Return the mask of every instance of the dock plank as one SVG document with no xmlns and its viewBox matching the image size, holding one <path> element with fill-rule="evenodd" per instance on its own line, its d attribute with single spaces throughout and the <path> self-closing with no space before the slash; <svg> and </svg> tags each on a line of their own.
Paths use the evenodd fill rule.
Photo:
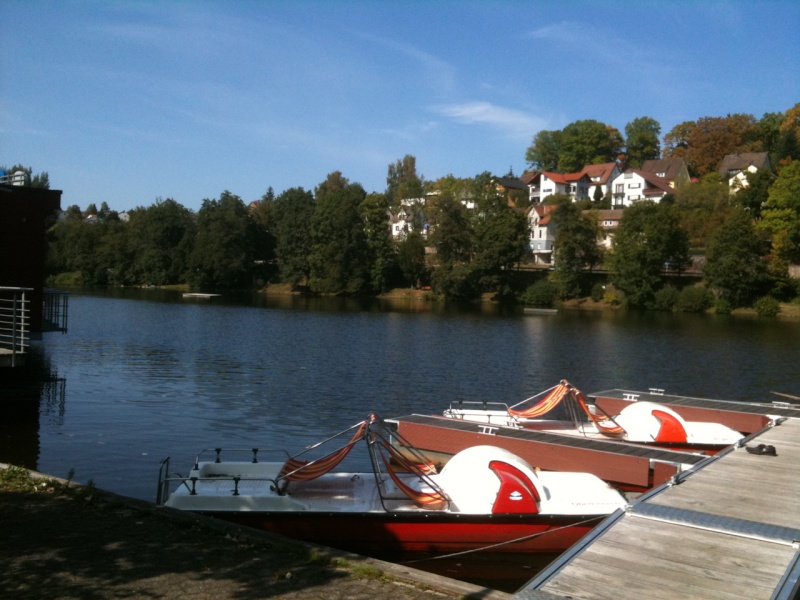
<svg viewBox="0 0 800 600">
<path fill-rule="evenodd" d="M 800 535 L 800 419 L 790 419 L 762 432 L 747 444 L 752 447 L 761 443 L 776 446 L 777 456 L 749 454 L 744 447 L 729 450 L 711 459 L 707 465 L 686 475 L 678 484 L 664 486 L 632 503 L 625 514 L 594 536 L 588 536 L 573 553 L 535 578 L 516 595 L 522 599 L 564 599 L 569 598 L 631 600 L 640 598 L 704 600 L 769 599 L 798 560 L 796 542 Z"/>
<path fill-rule="evenodd" d="M 613 530 L 588 548 L 578 560 L 562 570 L 557 578 L 540 589 L 545 592 L 588 599 L 599 598 L 614 598 L 621 600 L 648 598 L 686 598 L 709 599 L 770 598 L 775 586 L 794 555 L 794 548 L 666 523 L 653 523 L 627 515 Z M 612 588 L 604 590 L 597 589 L 601 584 Z"/>
</svg>

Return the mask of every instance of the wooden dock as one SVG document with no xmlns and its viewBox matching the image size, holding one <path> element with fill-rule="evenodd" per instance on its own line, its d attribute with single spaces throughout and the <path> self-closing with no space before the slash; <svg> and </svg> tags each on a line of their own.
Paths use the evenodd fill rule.
<svg viewBox="0 0 800 600">
<path fill-rule="evenodd" d="M 780 418 L 776 424 L 745 439 L 743 445 L 731 448 L 707 459 L 705 463 L 675 476 L 674 481 L 651 491 L 631 503 L 626 511 L 614 515 L 516 593 L 515 598 L 530 600 L 609 600 L 670 599 L 737 600 L 742 599 L 789 600 L 800 597 L 800 418 Z M 776 455 L 752 453 L 760 444 L 774 447 Z"/>
</svg>

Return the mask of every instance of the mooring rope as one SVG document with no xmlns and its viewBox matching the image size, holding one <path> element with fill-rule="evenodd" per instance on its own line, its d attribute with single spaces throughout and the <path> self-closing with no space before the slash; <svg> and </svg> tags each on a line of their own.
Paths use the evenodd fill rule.
<svg viewBox="0 0 800 600">
<path fill-rule="evenodd" d="M 498 543 L 489 545 L 479 548 L 452 553 L 438 556 L 401 562 L 401 564 L 407 565 L 434 560 L 446 559 L 469 554 L 488 550 L 506 545 L 528 540 L 550 533 L 555 532 L 572 527 L 587 524 L 595 521 L 604 519 L 608 515 L 599 515 L 599 516 L 575 523 L 551 529 L 545 531 Z"/>
</svg>

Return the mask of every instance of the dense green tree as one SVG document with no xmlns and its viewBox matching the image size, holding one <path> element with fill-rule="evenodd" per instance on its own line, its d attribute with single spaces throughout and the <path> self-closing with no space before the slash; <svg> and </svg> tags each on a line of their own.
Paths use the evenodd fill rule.
<svg viewBox="0 0 800 600">
<path fill-rule="evenodd" d="M 793 160 L 800 160 L 800 104 L 799 102 L 785 112 L 783 120 L 780 124 L 778 138 L 774 149 L 775 165 L 781 166 L 787 164 Z"/>
<path fill-rule="evenodd" d="M 127 229 L 120 221 L 87 223 L 79 216 L 58 221 L 48 233 L 49 241 L 48 263 L 47 267 L 49 274 L 78 273 L 84 284 L 101 286 L 133 283 L 126 277 L 131 258 L 127 251 Z"/>
<path fill-rule="evenodd" d="M 761 213 L 762 219 L 759 225 L 761 229 L 769 234 L 772 240 L 772 263 L 780 262 L 786 264 L 800 261 L 800 161 L 794 161 L 782 168 L 777 178 L 770 188 L 768 198 Z"/>
<path fill-rule="evenodd" d="M 438 265 L 462 263 L 467 262 L 471 259 L 473 250 L 473 237 L 471 224 L 467 209 L 464 204 L 449 194 L 441 194 L 431 203 L 430 211 L 435 225 L 429 239 L 436 250 L 436 261 Z"/>
<path fill-rule="evenodd" d="M 562 132 L 560 130 L 550 131 L 542 130 L 535 135 L 532 145 L 526 150 L 526 159 L 532 169 L 544 171 L 554 171 L 558 168 L 561 145 Z"/>
<path fill-rule="evenodd" d="M 293 285 L 297 285 L 307 280 L 310 274 L 309 257 L 312 245 L 311 227 L 315 206 L 313 193 L 302 188 L 291 188 L 281 193 L 272 203 L 269 218 L 271 222 L 270 229 L 275 237 L 275 251 L 282 280 Z"/>
<path fill-rule="evenodd" d="M 372 193 L 366 196 L 359 207 L 359 212 L 362 221 L 369 254 L 370 280 L 371 287 L 374 292 L 379 293 L 389 290 L 398 270 L 396 248 L 391 235 L 387 200 L 383 194 Z"/>
<path fill-rule="evenodd" d="M 204 199 L 197 216 L 197 235 L 195 244 L 190 260 L 190 270 L 189 281 L 193 287 L 215 289 L 219 288 L 240 289 L 253 286 L 254 261 L 253 252 L 255 233 L 255 224 L 241 198 L 225 190 L 218 200 Z"/>
<path fill-rule="evenodd" d="M 688 240 L 685 232 L 680 228 L 678 214 L 674 206 L 656 204 L 651 201 L 640 201 L 626 209 L 614 238 L 613 250 L 608 257 L 607 263 L 611 273 L 611 282 L 625 293 L 629 304 L 635 307 L 647 307 L 653 303 L 655 292 L 661 287 L 663 271 L 668 264 L 672 269 L 681 270 L 688 262 Z"/>
<path fill-rule="evenodd" d="M 519 264 L 528 251 L 530 235 L 528 221 L 523 212 L 503 205 L 503 207 L 479 220 L 474 226 L 475 240 L 475 255 L 473 260 L 474 268 L 481 270 L 481 282 L 484 287 L 502 294 L 510 293 L 509 278 L 513 267 Z"/>
<path fill-rule="evenodd" d="M 756 136 L 760 143 L 762 150 L 768 152 L 773 165 L 777 165 L 782 157 L 777 154 L 781 136 L 780 127 L 785 117 L 785 113 L 777 112 L 770 112 L 764 114 L 756 124 L 757 131 Z"/>
<path fill-rule="evenodd" d="M 753 224 L 751 216 L 743 210 L 736 210 L 724 224 L 716 230 L 709 241 L 706 251 L 706 262 L 703 272 L 706 284 L 733 307 L 748 306 L 757 298 L 764 294 L 769 280 L 762 256 L 762 242 Z"/>
<path fill-rule="evenodd" d="M 316 206 L 312 219 L 312 247 L 309 259 L 310 270 L 309 285 L 311 290 L 318 293 L 350 295 L 361 294 L 370 290 L 369 248 L 358 208 L 367 196 L 360 184 L 351 183 L 338 172 L 334 172 L 315 190 Z"/>
<path fill-rule="evenodd" d="M 754 173 L 747 175 L 747 185 L 737 190 L 731 190 L 735 192 L 731 197 L 731 202 L 733 205 L 749 211 L 752 218 L 756 219 L 760 218 L 761 212 L 769 196 L 769 190 L 775 178 L 773 174 L 767 169 L 761 169 Z"/>
<path fill-rule="evenodd" d="M 154 204 L 146 208 L 140 207 L 130 212 L 128 243 L 131 260 L 126 273 L 126 279 L 141 285 L 166 285 L 186 282 L 189 274 L 189 261 L 193 250 L 196 232 L 195 216 L 191 211 L 172 199 L 163 200 L 159 198 Z"/>
<path fill-rule="evenodd" d="M 578 206 L 571 202 L 563 202 L 553 212 L 551 217 L 556 229 L 556 240 L 554 246 L 554 279 L 559 284 L 561 298 L 573 298 L 581 296 L 586 292 L 589 281 L 587 272 L 600 263 L 602 259 L 602 252 L 597 242 L 598 232 L 597 220 L 583 214 Z"/>
<path fill-rule="evenodd" d="M 418 175 L 416 169 L 416 158 L 411 155 L 407 155 L 403 158 L 388 166 L 386 198 L 391 206 L 399 206 L 401 199 L 423 197 L 424 193 L 424 182 L 421 176 Z"/>
<path fill-rule="evenodd" d="M 644 116 L 635 119 L 626 125 L 625 129 L 626 143 L 626 162 L 629 167 L 640 169 L 645 160 L 656 159 L 660 154 L 660 144 L 659 139 L 661 127 L 657 120 Z"/>
<path fill-rule="evenodd" d="M 602 123 L 594 120 L 580 120 L 567 125 L 562 131 L 558 166 L 558 170 L 565 173 L 578 172 L 586 165 L 605 163 L 615 161 L 621 152 L 622 138 L 617 130 Z"/>
<path fill-rule="evenodd" d="M 421 234 L 417 231 L 413 231 L 398 243 L 397 252 L 397 258 L 398 264 L 403 276 L 410 285 L 415 288 L 419 287 L 427 272 L 426 258 L 425 241 Z"/>
<path fill-rule="evenodd" d="M 679 209 L 681 227 L 686 230 L 691 248 L 704 248 L 711 234 L 728 218 L 731 210 L 731 200 L 729 188 L 726 180 L 716 173 L 711 173 L 698 182 L 688 186 L 684 186 L 675 193 L 675 206 Z"/>
</svg>

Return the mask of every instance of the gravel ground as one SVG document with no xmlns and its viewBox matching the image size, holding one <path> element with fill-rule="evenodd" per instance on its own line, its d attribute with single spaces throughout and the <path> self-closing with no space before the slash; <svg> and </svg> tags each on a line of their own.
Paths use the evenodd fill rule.
<svg viewBox="0 0 800 600">
<path fill-rule="evenodd" d="M 262 598 L 291 599 L 358 599 L 389 598 L 416 600 L 457 598 L 508 599 L 510 595 L 391 564 L 303 544 L 275 536 L 117 496 L 91 488 L 69 485 L 62 481 L 0 464 L 0 598 L 70 599 L 94 600 L 123 598 L 244 600 Z"/>
</svg>

